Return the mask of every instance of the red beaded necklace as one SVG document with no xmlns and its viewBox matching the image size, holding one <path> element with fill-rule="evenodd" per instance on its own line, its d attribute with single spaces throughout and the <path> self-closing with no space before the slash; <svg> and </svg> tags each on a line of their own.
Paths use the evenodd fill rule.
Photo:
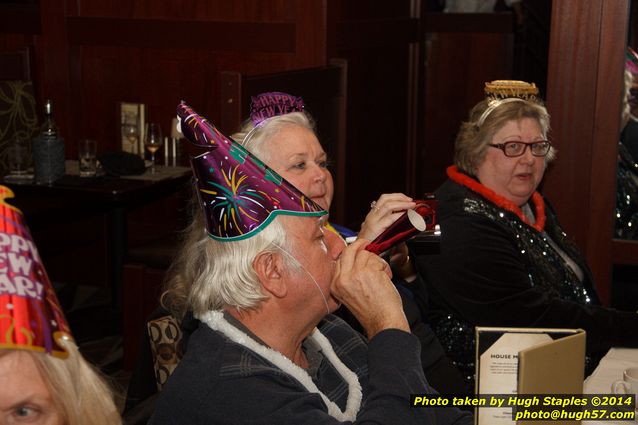
<svg viewBox="0 0 638 425">
<path fill-rule="evenodd" d="M 546 220 L 544 200 L 536 190 L 532 195 L 531 199 L 535 207 L 535 212 L 536 222 L 532 224 L 524 214 L 520 207 L 519 207 L 509 200 L 499 195 L 493 191 L 467 175 L 459 172 L 456 166 L 451 166 L 446 169 L 448 177 L 455 182 L 462 185 L 479 194 L 498 206 L 517 215 L 521 221 L 540 232 L 544 230 Z"/>
</svg>

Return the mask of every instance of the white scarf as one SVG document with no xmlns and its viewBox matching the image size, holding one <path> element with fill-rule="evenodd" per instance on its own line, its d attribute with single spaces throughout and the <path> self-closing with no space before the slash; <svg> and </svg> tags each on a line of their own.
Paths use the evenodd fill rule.
<svg viewBox="0 0 638 425">
<path fill-rule="evenodd" d="M 316 328 L 310 336 L 319 346 L 329 362 L 334 366 L 341 376 L 348 384 L 349 390 L 345 412 L 319 390 L 307 372 L 280 353 L 257 342 L 248 335 L 225 320 L 221 311 L 212 310 L 202 315 L 199 319 L 213 330 L 220 332 L 233 341 L 249 349 L 267 360 L 294 378 L 310 392 L 319 394 L 328 408 L 328 414 L 341 421 L 354 421 L 360 408 L 362 399 L 362 390 L 357 375 L 352 371 L 339 359 L 327 338 Z"/>
</svg>

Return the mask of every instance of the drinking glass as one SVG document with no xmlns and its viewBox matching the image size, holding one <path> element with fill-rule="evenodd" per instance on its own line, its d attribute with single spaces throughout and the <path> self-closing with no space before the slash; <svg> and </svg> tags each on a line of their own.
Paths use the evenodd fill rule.
<svg viewBox="0 0 638 425">
<path fill-rule="evenodd" d="M 138 143 L 140 135 L 139 132 L 140 131 L 137 120 L 135 115 L 131 114 L 124 114 L 124 120 L 122 124 L 122 134 L 125 139 L 130 143 L 130 147 L 128 151 L 132 153 L 138 153 Z"/>
<path fill-rule="evenodd" d="M 97 170 L 97 161 L 96 157 L 97 151 L 97 144 L 96 140 L 87 139 L 83 139 L 79 141 L 78 152 L 79 173 L 80 177 L 95 177 Z"/>
<path fill-rule="evenodd" d="M 10 175 L 15 176 L 22 176 L 27 174 L 28 170 L 28 149 L 26 145 L 19 140 L 15 139 L 8 149 L 8 165 Z"/>
<path fill-rule="evenodd" d="M 162 146 L 163 142 L 160 128 L 158 124 L 154 123 L 149 123 L 146 128 L 144 144 L 146 149 L 150 152 L 151 156 L 151 173 L 155 173 L 155 154 L 158 149 Z"/>
</svg>

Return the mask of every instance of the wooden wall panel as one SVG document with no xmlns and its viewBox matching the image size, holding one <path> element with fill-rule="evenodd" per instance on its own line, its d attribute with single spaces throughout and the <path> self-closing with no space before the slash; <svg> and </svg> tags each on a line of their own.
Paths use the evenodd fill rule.
<svg viewBox="0 0 638 425">
<path fill-rule="evenodd" d="M 613 5 L 605 4 L 602 8 L 598 71 L 596 84 L 595 125 L 593 134 L 592 157 L 590 169 L 591 190 L 589 194 L 590 212 L 587 224 L 590 236 L 586 250 L 586 254 L 590 262 L 599 293 L 606 304 L 610 302 L 610 290 L 612 274 L 612 258 L 613 232 L 615 223 L 614 214 L 616 194 L 616 177 L 618 142 L 620 131 L 620 118 L 622 111 L 621 100 L 624 94 L 624 54 L 626 49 L 627 19 L 628 5 L 626 1 L 618 1 Z"/>
<path fill-rule="evenodd" d="M 66 19 L 69 45 L 88 46 L 103 46 L 134 47 L 150 49 L 174 49 L 187 48 L 202 49 L 220 52 L 238 52 L 247 53 L 256 52 L 269 53 L 294 52 L 295 44 L 295 24 L 277 23 L 258 23 L 246 22 L 166 20 L 152 19 L 138 20 L 132 19 L 81 17 L 70 17 Z M 118 28 L 114 33 L 113 28 Z"/>
<path fill-rule="evenodd" d="M 354 99 L 348 104 L 348 131 L 346 150 L 347 165 L 346 172 L 347 178 L 345 190 L 347 194 L 346 224 L 357 231 L 370 208 L 370 202 L 377 199 L 382 193 L 407 192 L 406 172 L 407 126 L 407 75 L 408 45 L 385 50 L 382 61 L 378 61 L 378 52 L 374 49 L 352 52 L 347 55 L 349 69 L 348 82 L 349 99 Z"/>
<path fill-rule="evenodd" d="M 413 11 L 413 1 L 403 0 L 390 3 L 386 2 L 338 1 L 329 2 L 329 28 L 328 55 L 348 60 L 348 89 L 346 161 L 346 180 L 343 184 L 346 195 L 345 224 L 357 231 L 370 208 L 370 202 L 378 198 L 380 194 L 391 192 L 409 192 L 408 159 L 410 124 L 410 98 L 417 89 L 409 77 L 418 64 L 411 61 L 411 46 L 419 41 L 419 22 Z"/>
<path fill-rule="evenodd" d="M 60 2 L 53 0 L 41 0 L 40 5 L 40 14 L 42 22 L 42 33 L 36 38 L 35 49 L 35 64 L 40 73 L 39 87 L 40 91 L 36 99 L 39 105 L 43 105 L 45 99 L 52 99 L 55 120 L 65 141 L 65 150 L 67 157 L 77 151 L 68 148 L 75 145 L 75 123 L 85 117 L 74 115 L 72 106 L 73 98 L 71 91 L 72 85 L 70 78 L 70 50 L 67 42 L 66 17 L 68 8 L 72 8 L 72 2 L 65 2 L 64 7 L 60 7 Z"/>
<path fill-rule="evenodd" d="M 98 139 L 99 152 L 120 149 L 116 111 L 119 100 L 146 103 L 150 121 L 159 121 L 166 135 L 179 99 L 187 99 L 196 109 L 215 120 L 220 112 L 215 110 L 219 71 L 232 70 L 251 75 L 320 66 L 326 64 L 324 1 L 277 0 L 251 1 L 196 0 L 175 2 L 167 0 L 155 1 L 84 0 L 62 4 L 54 0 L 41 0 L 38 7 L 42 18 L 41 34 L 30 40 L 13 42 L 18 47 L 27 43 L 33 45 L 36 58 L 38 97 L 40 103 L 46 98 L 53 99 L 56 120 L 64 137 L 67 158 L 76 156 L 76 140 L 86 137 Z M 2 35 L 0 44 L 7 43 L 8 35 Z"/>
<path fill-rule="evenodd" d="M 440 21 L 431 28 L 426 25 L 427 41 L 427 58 L 425 74 L 425 94 L 423 115 L 424 125 L 424 134 L 417 151 L 417 166 L 416 181 L 418 193 L 431 192 L 446 180 L 445 169 L 453 163 L 454 143 L 460 123 L 467 119 L 468 110 L 484 97 L 484 83 L 491 80 L 512 78 L 513 45 L 512 18 L 510 14 L 477 17 L 478 21 L 471 28 L 472 32 L 468 32 L 468 26 L 461 25 L 466 16 L 460 15 L 446 15 L 448 26 L 442 25 Z M 430 18 L 427 22 L 438 22 Z"/>
<path fill-rule="evenodd" d="M 132 1 L 128 0 L 79 0 L 78 13 L 83 16 L 105 16 L 138 19 L 159 19 L 212 21 L 216 20 L 265 22 L 288 21 L 293 20 L 300 6 L 311 7 L 309 2 L 302 0 L 232 0 L 187 0 L 173 1 L 139 0 Z"/>
<path fill-rule="evenodd" d="M 558 158 L 546 173 L 544 191 L 552 202 L 568 234 L 574 238 L 586 255 L 594 276 L 599 293 L 604 302 L 608 303 L 611 271 L 612 239 L 616 160 L 620 122 L 623 63 L 628 5 L 626 0 L 609 1 L 595 0 L 585 2 L 573 1 L 553 1 L 549 60 L 547 105 L 552 118 L 552 140 L 558 148 Z"/>
<path fill-rule="evenodd" d="M 181 0 L 177 2 L 170 0 L 82 0 L 76 1 L 34 0 L 29 21 L 17 26 L 7 26 L 7 6 L 0 3 L 0 49 L 28 47 L 32 50 L 37 101 L 41 107 L 44 99 L 51 98 L 54 103 L 54 114 L 64 140 L 67 158 L 75 158 L 78 138 L 97 138 L 99 152 L 119 150 L 117 105 L 121 100 L 147 104 L 148 119 L 160 122 L 165 135 L 169 134 L 169 126 L 179 100 L 184 99 L 214 121 L 221 115 L 217 107 L 219 72 L 233 70 L 248 76 L 326 65 L 324 4 L 323 0 Z M 73 252 L 94 253 L 94 261 L 85 263 L 95 268 L 94 283 L 102 283 L 107 277 L 103 246 L 93 246 L 85 238 L 91 223 L 61 221 L 54 229 L 59 233 L 69 232 L 69 241 L 74 241 Z M 68 250 L 56 250 L 49 233 L 35 221 L 34 235 L 53 276 L 71 283 L 82 283 L 82 273 L 58 267 L 69 254 Z M 132 243 L 136 243 L 136 231 L 145 230 L 135 220 L 141 212 L 133 212 L 130 222 Z"/>
<path fill-rule="evenodd" d="M 40 33 L 41 28 L 40 21 L 39 6 L 34 0 L 33 2 L 16 3 L 4 2 L 0 5 L 0 24 L 1 32 L 7 34 L 33 34 Z"/>
</svg>

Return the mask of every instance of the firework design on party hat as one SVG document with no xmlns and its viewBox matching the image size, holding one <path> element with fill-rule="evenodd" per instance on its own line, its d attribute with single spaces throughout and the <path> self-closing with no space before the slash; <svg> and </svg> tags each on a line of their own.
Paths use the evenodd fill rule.
<svg viewBox="0 0 638 425">
<path fill-rule="evenodd" d="M 178 128 L 191 143 L 208 151 L 191 159 L 191 165 L 195 177 L 200 203 L 203 209 L 208 233 L 213 239 L 223 241 L 232 241 L 244 239 L 255 235 L 269 224 L 277 215 L 320 216 L 328 213 L 322 208 L 239 144 L 223 134 L 211 123 L 182 101 L 177 108 Z"/>
<path fill-rule="evenodd" d="M 14 197 L 13 191 L 4 186 L 0 186 L 0 212 L 1 216 L 0 231 L 0 348 L 25 349 L 48 353 L 61 358 L 66 358 L 68 354 L 60 343 L 60 339 L 71 339 L 71 333 L 63 313 L 20 210 L 6 203 L 4 199 Z"/>
</svg>

